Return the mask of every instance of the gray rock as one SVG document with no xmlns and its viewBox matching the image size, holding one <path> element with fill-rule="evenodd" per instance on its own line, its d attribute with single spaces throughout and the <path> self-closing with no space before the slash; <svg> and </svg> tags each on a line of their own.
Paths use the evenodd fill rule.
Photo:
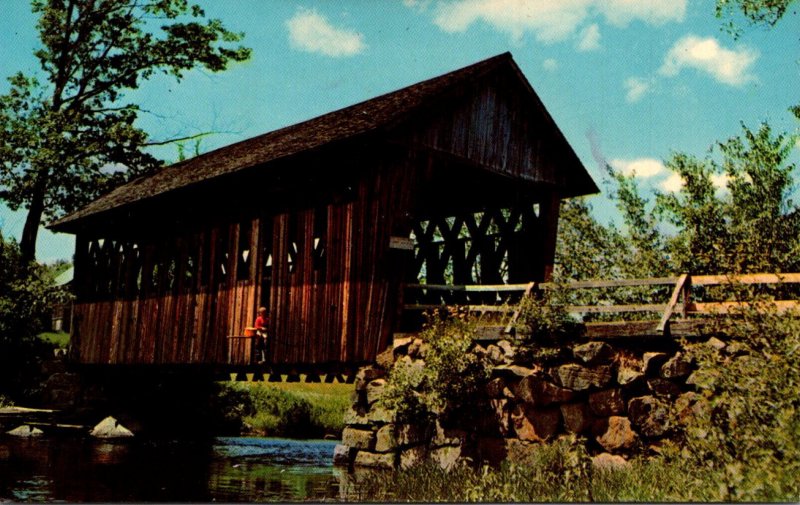
<svg viewBox="0 0 800 505">
<path fill-rule="evenodd" d="M 353 465 L 356 467 L 377 468 L 390 470 L 395 468 L 396 457 L 396 453 L 393 452 L 380 454 L 367 451 L 359 451 L 356 455 Z"/>
<path fill-rule="evenodd" d="M 445 470 L 449 470 L 455 467 L 464 456 L 462 446 L 446 446 L 433 449 L 429 452 L 429 459 L 437 464 L 441 468 Z"/>
<path fill-rule="evenodd" d="M 417 466 L 425 461 L 427 454 L 427 448 L 424 446 L 417 446 L 402 450 L 400 453 L 400 466 L 403 470 Z"/>
<path fill-rule="evenodd" d="M 387 383 L 385 379 L 377 379 L 372 381 L 367 385 L 366 390 L 366 399 L 368 404 L 371 405 L 375 403 L 382 396 L 385 389 Z"/>
<path fill-rule="evenodd" d="M 560 405 L 561 412 L 565 429 L 568 432 L 578 434 L 585 432 L 591 425 L 594 419 L 591 415 L 588 404 L 581 402 L 565 404 Z"/>
<path fill-rule="evenodd" d="M 636 381 L 641 379 L 645 375 L 640 371 L 632 368 L 624 367 L 620 367 L 617 372 L 617 380 L 618 384 L 623 385 L 628 385 L 633 383 Z"/>
<path fill-rule="evenodd" d="M 693 360 L 684 353 L 678 352 L 661 366 L 660 375 L 663 378 L 668 379 L 684 377 L 688 376 L 692 370 L 693 364 Z"/>
<path fill-rule="evenodd" d="M 397 439 L 395 433 L 395 424 L 386 424 L 377 431 L 376 436 L 376 440 L 374 450 L 377 452 L 386 452 L 394 450 L 397 446 Z"/>
<path fill-rule="evenodd" d="M 633 423 L 642 435 L 648 437 L 657 437 L 662 435 L 668 431 L 669 427 L 669 408 L 664 404 L 652 396 L 645 396 L 631 399 L 628 403 L 628 413 Z"/>
<path fill-rule="evenodd" d="M 43 435 L 43 431 L 41 429 L 27 425 L 22 425 L 7 432 L 8 435 L 16 437 L 25 438 L 31 438 L 38 437 Z"/>
<path fill-rule="evenodd" d="M 591 458 L 592 465 L 595 469 L 602 470 L 622 470 L 630 468 L 630 463 L 623 457 L 619 455 L 615 455 L 605 452 Z"/>
<path fill-rule="evenodd" d="M 344 428 L 342 435 L 342 444 L 357 449 L 363 449 L 372 450 L 375 445 L 375 434 L 370 430 L 362 430 L 353 428 L 348 426 Z"/>
<path fill-rule="evenodd" d="M 593 341 L 587 343 L 575 346 L 572 350 L 574 357 L 584 363 L 588 364 L 607 363 L 614 357 L 614 349 L 608 344 L 604 342 Z"/>
<path fill-rule="evenodd" d="M 589 395 L 589 406 L 592 413 L 599 417 L 608 417 L 608 416 L 624 414 L 625 408 L 625 404 L 623 399 L 621 390 L 617 388 L 595 392 Z"/>
<path fill-rule="evenodd" d="M 516 398 L 521 401 L 530 404 L 535 407 L 545 406 L 555 403 L 563 403 L 572 400 L 575 394 L 572 390 L 560 387 L 544 379 L 531 375 L 522 378 L 513 390 Z"/>
<path fill-rule="evenodd" d="M 361 368 L 357 373 L 355 379 L 355 389 L 358 391 L 366 389 L 368 384 L 374 380 L 384 377 L 386 373 L 383 369 L 373 366 L 367 366 Z"/>
<path fill-rule="evenodd" d="M 647 380 L 647 383 L 649 388 L 655 395 L 672 398 L 676 397 L 681 394 L 681 387 L 669 380 L 658 377 Z"/>
<path fill-rule="evenodd" d="M 492 344 L 487 347 L 487 357 L 489 361 L 493 364 L 498 365 L 504 363 L 504 354 L 502 350 L 496 345 Z"/>
<path fill-rule="evenodd" d="M 123 426 L 113 417 L 109 416 L 104 419 L 93 428 L 90 432 L 90 436 L 97 438 L 109 439 L 114 438 L 129 438 L 135 436 L 132 432 Z"/>
<path fill-rule="evenodd" d="M 351 447 L 341 444 L 337 444 L 334 449 L 333 460 L 334 467 L 335 466 L 349 467 L 351 460 Z"/>
<path fill-rule="evenodd" d="M 576 391 L 581 391 L 589 389 L 591 387 L 603 387 L 609 383 L 611 379 L 611 367 L 607 365 L 603 365 L 591 368 L 585 367 L 578 364 L 566 364 L 556 368 L 553 372 L 553 377 L 556 383 L 561 386 Z"/>
</svg>

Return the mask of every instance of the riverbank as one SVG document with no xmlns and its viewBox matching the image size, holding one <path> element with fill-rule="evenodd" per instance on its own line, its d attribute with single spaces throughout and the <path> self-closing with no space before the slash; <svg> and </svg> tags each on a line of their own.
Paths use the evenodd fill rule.
<svg viewBox="0 0 800 505">
<path fill-rule="evenodd" d="M 330 383 L 314 383 L 298 382 L 292 383 L 238 382 L 220 382 L 215 400 L 213 403 L 216 415 L 222 419 L 223 433 L 230 435 L 246 435 L 311 439 L 317 438 L 340 439 L 344 424 L 344 414 L 350 404 L 353 388 L 353 384 Z"/>
</svg>

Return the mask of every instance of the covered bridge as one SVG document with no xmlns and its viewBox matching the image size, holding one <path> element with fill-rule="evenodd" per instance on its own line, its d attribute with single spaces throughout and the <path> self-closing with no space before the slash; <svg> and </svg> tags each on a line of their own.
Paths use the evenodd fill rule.
<svg viewBox="0 0 800 505">
<path fill-rule="evenodd" d="M 386 347 L 399 320 L 404 282 L 475 284 L 517 283 L 544 279 L 552 268 L 559 204 L 563 198 L 597 192 L 597 187 L 508 52 L 450 73 L 333 112 L 186 160 L 132 181 L 50 225 L 53 230 L 76 234 L 73 343 L 83 364 L 208 364 L 249 363 L 250 356 L 232 355 L 228 336 L 239 335 L 253 322 L 258 305 L 267 306 L 271 321 L 270 362 L 278 364 L 357 364 L 370 361 Z"/>
</svg>

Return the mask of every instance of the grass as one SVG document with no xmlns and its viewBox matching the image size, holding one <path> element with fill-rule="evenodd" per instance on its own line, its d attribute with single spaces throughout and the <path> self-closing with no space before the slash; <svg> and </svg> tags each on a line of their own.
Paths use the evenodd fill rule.
<svg viewBox="0 0 800 505">
<path fill-rule="evenodd" d="M 68 345 L 70 336 L 69 333 L 63 332 L 43 332 L 38 335 L 38 338 L 45 342 L 50 343 L 61 349 L 65 349 Z"/>
<path fill-rule="evenodd" d="M 230 419 L 238 423 L 243 432 L 254 433 L 265 436 L 278 436 L 296 438 L 321 438 L 325 436 L 339 437 L 343 428 L 344 413 L 350 404 L 353 384 L 294 383 L 235 382 L 222 384 L 219 409 Z"/>
<path fill-rule="evenodd" d="M 678 460 L 668 462 L 662 459 L 634 459 L 629 468 L 620 470 L 594 470 L 588 465 L 563 465 L 554 459 L 558 452 L 543 447 L 543 452 L 551 452 L 535 463 L 523 465 L 504 464 L 499 468 L 484 467 L 475 469 L 464 466 L 445 471 L 434 464 L 427 464 L 397 472 L 367 475 L 348 489 L 351 499 L 378 502 L 571 502 L 682 502 L 719 501 L 719 481 L 700 469 L 695 472 L 687 472 L 687 468 Z"/>
</svg>

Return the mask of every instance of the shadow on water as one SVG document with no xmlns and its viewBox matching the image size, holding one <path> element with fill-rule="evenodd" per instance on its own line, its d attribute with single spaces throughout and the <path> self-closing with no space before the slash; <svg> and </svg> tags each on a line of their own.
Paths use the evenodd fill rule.
<svg viewBox="0 0 800 505">
<path fill-rule="evenodd" d="M 170 502 L 251 501 L 323 501 L 339 499 L 340 472 L 331 466 L 333 450 L 336 442 L 231 437 L 214 439 L 210 442 L 143 441 L 105 442 L 82 438 L 15 439 L 11 437 L 0 437 L 0 501 L 138 502 L 147 501 Z"/>
</svg>

